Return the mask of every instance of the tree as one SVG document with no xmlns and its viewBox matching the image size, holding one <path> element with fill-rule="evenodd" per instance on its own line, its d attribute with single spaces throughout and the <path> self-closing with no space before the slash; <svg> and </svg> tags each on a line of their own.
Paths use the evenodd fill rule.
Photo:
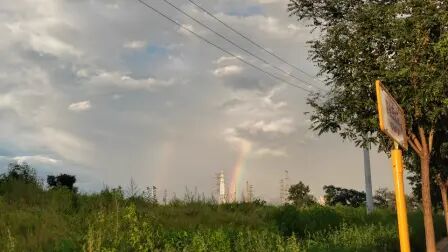
<svg viewBox="0 0 448 252">
<path fill-rule="evenodd" d="M 435 132 L 433 147 L 433 151 L 431 153 L 431 171 L 430 178 L 436 183 L 431 183 L 431 200 L 433 207 L 437 208 L 441 207 L 444 212 L 447 230 L 448 233 L 448 207 L 447 196 L 448 174 L 448 126 L 448 121 L 444 120 L 438 128 L 439 130 Z M 411 176 L 408 177 L 412 186 L 413 193 L 417 199 L 422 199 L 421 190 L 421 174 L 415 171 L 420 171 L 420 164 L 416 162 L 412 158 L 408 158 L 406 161 L 408 169 L 412 171 Z"/>
<path fill-rule="evenodd" d="M 375 206 L 379 208 L 394 208 L 395 206 L 395 194 L 391 191 L 386 188 L 379 188 L 379 189 L 375 191 L 375 195 L 373 198 Z"/>
<path fill-rule="evenodd" d="M 380 150 L 388 152 L 392 144 L 384 135 L 379 132 L 375 92 L 373 83 L 377 79 L 382 80 L 405 111 L 410 146 L 416 153 L 415 162 L 420 162 L 422 205 L 425 225 L 426 247 L 428 251 L 435 251 L 435 242 L 430 193 L 430 165 L 432 146 L 437 127 L 448 114 L 448 76 L 445 71 L 448 60 L 448 28 L 445 24 L 448 20 L 448 2 L 432 0 L 368 0 L 364 1 L 290 0 L 288 7 L 290 15 L 294 15 L 311 25 L 321 36 L 310 42 L 311 46 L 310 55 L 320 69 L 320 74 L 326 76 L 326 84 L 331 90 L 326 94 L 312 94 L 307 101 L 313 109 L 311 116 L 312 128 L 322 134 L 326 132 L 339 133 L 343 139 L 352 140 L 358 146 L 367 147 L 370 143 L 377 144 Z"/>
<path fill-rule="evenodd" d="M 50 188 L 65 187 L 71 190 L 76 192 L 77 190 L 77 188 L 73 186 L 76 182 L 76 177 L 73 175 L 63 174 L 61 174 L 57 176 L 49 175 L 47 177 L 47 183 Z"/>
<path fill-rule="evenodd" d="M 326 205 L 334 206 L 338 204 L 347 206 L 356 207 L 360 207 L 365 203 L 366 199 L 366 195 L 364 192 L 360 192 L 353 189 L 348 189 L 332 186 L 334 185 L 329 185 L 323 187 L 325 193 L 324 197 Z"/>
<path fill-rule="evenodd" d="M 446 179 L 442 179 L 442 177 L 439 173 L 436 179 L 436 180 L 436 181 L 439 187 L 441 193 L 443 210 L 444 210 L 444 213 L 446 225 L 446 230 L 448 233 L 448 214 L 447 216 L 448 210 L 448 203 L 447 194 L 448 180 Z"/>
<path fill-rule="evenodd" d="M 19 180 L 29 184 L 30 183 L 34 184 L 38 184 L 38 180 L 36 175 L 36 171 L 30 166 L 25 162 L 21 163 L 17 162 L 13 162 L 8 164 L 8 170 L 6 174 L 2 174 L 0 178 L 0 182 L 2 182 L 14 180 Z"/>
<path fill-rule="evenodd" d="M 435 179 L 434 179 L 439 189 L 437 196 L 440 196 L 445 218 L 446 230 L 448 234 L 448 200 L 447 196 L 448 182 L 448 134 L 447 125 L 448 124 L 444 123 L 443 131 L 438 131 L 437 139 L 442 139 L 445 141 L 436 141 L 434 144 L 434 150 L 432 153 L 433 160 L 435 160 L 433 167 L 434 170 L 436 170 Z"/>
<path fill-rule="evenodd" d="M 293 186 L 292 184 L 288 190 L 289 195 L 288 196 L 288 200 L 292 201 L 296 206 L 301 207 L 307 206 L 311 205 L 315 203 L 315 199 L 314 198 L 310 193 L 310 188 L 302 182 L 301 181 Z"/>
<path fill-rule="evenodd" d="M 443 123 L 440 131 L 436 132 L 436 140 L 434 144 L 434 150 L 432 154 L 433 158 L 437 162 L 434 162 L 433 169 L 436 170 L 435 179 L 436 184 L 439 188 L 439 194 L 442 202 L 442 207 L 444 212 L 446 228 L 446 232 L 448 233 L 448 200 L 447 196 L 448 184 L 448 124 L 447 126 L 448 121 Z M 438 140 L 442 138 L 442 141 Z"/>
</svg>

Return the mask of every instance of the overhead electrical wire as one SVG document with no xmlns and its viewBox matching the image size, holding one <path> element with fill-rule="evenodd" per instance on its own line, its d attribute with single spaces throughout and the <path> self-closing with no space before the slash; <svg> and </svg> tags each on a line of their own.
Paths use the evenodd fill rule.
<svg viewBox="0 0 448 252">
<path fill-rule="evenodd" d="M 314 75 L 308 73 L 302 69 L 290 63 L 284 59 L 273 52 L 267 49 L 247 36 L 243 34 L 217 17 L 212 13 L 203 7 L 192 0 L 186 0 L 188 1 L 195 6 L 217 21 L 226 27 L 246 40 L 257 47 L 291 67 L 304 74 L 313 80 L 320 83 L 320 81 L 316 80 Z M 322 90 L 320 87 L 315 87 L 320 89 Z"/>
<path fill-rule="evenodd" d="M 165 14 L 160 11 L 154 7 L 142 0 L 136 0 L 146 7 L 150 9 L 156 13 L 185 30 L 189 32 L 198 38 L 202 40 L 212 46 L 229 55 L 250 66 L 260 71 L 274 79 L 275 79 L 291 86 L 302 90 L 309 93 L 313 92 L 303 87 L 286 80 L 271 73 L 265 70 L 258 66 L 257 66 L 237 55 L 212 42 L 204 37 L 195 32 L 191 29 L 182 24 Z"/>
<path fill-rule="evenodd" d="M 209 26 L 205 24 L 189 14 L 173 4 L 170 1 L 166 0 L 161 0 L 163 1 L 175 9 L 191 19 L 200 25 L 213 33 L 226 41 L 236 47 L 267 65 L 277 70 L 282 72 L 287 75 L 303 83 L 323 91 L 322 89 L 292 74 L 279 67 L 276 66 L 270 63 L 266 60 L 258 56 L 229 39 L 227 37 L 216 31 Z"/>
</svg>

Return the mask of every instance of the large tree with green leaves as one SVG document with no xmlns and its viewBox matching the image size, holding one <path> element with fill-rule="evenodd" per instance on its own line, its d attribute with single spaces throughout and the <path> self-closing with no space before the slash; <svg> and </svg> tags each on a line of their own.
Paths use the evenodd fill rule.
<svg viewBox="0 0 448 252">
<path fill-rule="evenodd" d="M 378 145 L 380 150 L 388 152 L 392 142 L 379 132 L 374 81 L 380 78 L 405 111 L 410 145 L 415 152 L 420 166 L 422 197 L 427 251 L 435 251 L 435 243 L 430 192 L 430 165 L 432 145 L 440 121 L 447 116 L 448 108 L 448 25 L 448 2 L 436 0 L 291 0 L 288 6 L 290 14 L 313 27 L 313 31 L 321 35 L 311 42 L 311 57 L 317 64 L 330 90 L 325 94 L 313 94 L 308 101 L 314 110 L 311 114 L 312 127 L 321 134 L 325 132 L 337 132 L 345 139 L 353 140 L 358 146 L 367 146 L 372 143 Z"/>
<path fill-rule="evenodd" d="M 47 183 L 50 188 L 55 188 L 66 187 L 66 188 L 75 192 L 77 191 L 77 188 L 73 186 L 76 182 L 76 177 L 73 175 L 63 174 L 61 174 L 57 176 L 52 175 L 48 175 L 47 178 Z"/>
<path fill-rule="evenodd" d="M 338 205 L 338 204 L 347 206 L 356 207 L 360 207 L 365 203 L 366 199 L 366 193 L 362 192 L 352 189 L 348 189 L 339 187 L 336 187 L 332 185 L 327 185 L 323 187 L 325 194 L 324 198 L 325 200 L 325 204 L 332 206 Z"/>
<path fill-rule="evenodd" d="M 310 188 L 302 182 L 301 181 L 298 183 L 290 186 L 288 190 L 288 200 L 292 201 L 296 206 L 300 207 L 304 207 L 312 205 L 316 203 L 315 199 L 314 198 L 310 193 Z"/>
</svg>

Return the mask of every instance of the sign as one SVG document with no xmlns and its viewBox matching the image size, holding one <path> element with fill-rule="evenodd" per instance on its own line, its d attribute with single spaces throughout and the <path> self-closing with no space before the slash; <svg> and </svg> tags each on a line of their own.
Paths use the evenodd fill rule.
<svg viewBox="0 0 448 252">
<path fill-rule="evenodd" d="M 378 79 L 376 82 L 376 88 L 377 100 L 379 116 L 380 129 L 382 131 L 396 142 L 403 148 L 407 150 L 408 146 L 406 130 L 406 124 L 404 112 L 400 105 L 396 101 L 390 93 L 386 89 Z"/>
</svg>

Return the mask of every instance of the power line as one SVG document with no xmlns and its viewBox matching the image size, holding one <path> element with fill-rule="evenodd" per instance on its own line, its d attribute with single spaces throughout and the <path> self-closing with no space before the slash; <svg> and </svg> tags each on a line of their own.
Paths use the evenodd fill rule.
<svg viewBox="0 0 448 252">
<path fill-rule="evenodd" d="M 290 63 L 279 56 L 273 52 L 270 51 L 258 43 L 254 41 L 247 36 L 238 31 L 217 17 L 209 11 L 198 4 L 192 0 L 188 0 L 188 1 L 214 19 L 232 31 L 245 39 L 260 49 L 264 51 L 291 67 L 304 74 L 313 80 L 315 80 L 315 77 L 298 67 Z M 322 88 L 316 87 L 317 88 L 321 89 Z"/>
<path fill-rule="evenodd" d="M 307 89 L 295 84 L 288 81 L 269 72 L 268 72 L 261 68 L 247 61 L 242 58 L 215 44 L 209 40 L 202 36 L 185 26 L 161 12 L 152 6 L 142 0 L 136 0 L 139 2 L 148 8 L 149 8 L 161 16 L 182 28 L 183 29 L 191 33 L 200 39 L 209 44 L 213 46 L 223 52 L 229 55 L 250 66 L 260 71 L 273 78 L 291 86 L 300 89 L 309 93 L 311 93 L 311 91 Z"/>
<path fill-rule="evenodd" d="M 272 67 L 301 82 L 308 85 L 315 87 L 315 88 L 320 89 L 320 88 L 302 79 L 297 77 L 290 73 L 289 73 L 283 69 L 271 64 L 266 60 L 245 49 L 236 43 L 229 39 L 223 35 L 217 32 L 209 26 L 203 23 L 197 19 L 187 13 L 167 0 L 163 0 L 164 2 L 168 4 L 175 9 L 185 15 L 213 33 L 236 47 L 250 55 L 266 64 Z"/>
</svg>

